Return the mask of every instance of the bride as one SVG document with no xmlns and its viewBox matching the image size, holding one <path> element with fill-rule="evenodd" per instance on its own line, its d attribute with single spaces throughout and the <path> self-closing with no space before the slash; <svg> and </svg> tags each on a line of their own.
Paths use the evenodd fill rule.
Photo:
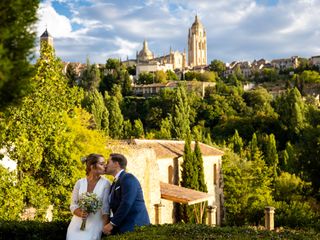
<svg viewBox="0 0 320 240">
<path fill-rule="evenodd" d="M 82 160 L 86 165 L 86 175 L 88 176 L 77 181 L 74 187 L 72 194 L 72 198 L 71 202 L 70 209 L 73 214 L 73 216 L 68 228 L 67 235 L 67 240 L 100 240 L 102 232 L 103 227 L 109 220 L 109 203 L 108 198 L 110 187 L 110 182 L 100 175 L 105 174 L 105 160 L 103 156 L 98 154 L 91 154 Z M 91 213 L 89 214 L 83 210 L 80 209 L 78 205 L 79 196 L 86 192 L 95 193 L 102 202 L 102 209 L 98 210 L 95 214 Z M 81 224 L 83 218 L 87 218 L 85 230 L 80 230 Z"/>
</svg>

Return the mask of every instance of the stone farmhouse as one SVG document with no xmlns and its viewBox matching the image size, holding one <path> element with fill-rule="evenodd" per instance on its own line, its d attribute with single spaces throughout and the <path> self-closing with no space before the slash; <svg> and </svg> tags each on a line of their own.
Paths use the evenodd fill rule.
<svg viewBox="0 0 320 240">
<path fill-rule="evenodd" d="M 142 186 L 149 215 L 152 223 L 157 224 L 172 223 L 176 222 L 176 213 L 177 207 L 176 203 L 185 203 L 190 205 L 208 201 L 208 209 L 210 214 L 208 214 L 207 223 L 213 225 L 220 225 L 224 216 L 223 203 L 224 203 L 223 190 L 223 180 L 221 172 L 221 159 L 223 152 L 218 149 L 202 143 L 200 143 L 200 147 L 203 157 L 205 176 L 205 180 L 208 189 L 208 193 L 201 192 L 181 187 L 180 185 L 181 175 L 181 168 L 184 145 L 184 141 L 166 140 L 148 140 L 132 139 L 134 140 L 111 142 L 109 146 L 112 151 L 124 154 L 128 160 L 128 171 L 134 174 L 139 179 Z M 192 150 L 194 147 L 195 142 L 192 142 Z"/>
</svg>

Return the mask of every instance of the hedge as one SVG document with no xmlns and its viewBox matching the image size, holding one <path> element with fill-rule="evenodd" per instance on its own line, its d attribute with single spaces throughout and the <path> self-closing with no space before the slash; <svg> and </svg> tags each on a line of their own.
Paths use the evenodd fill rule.
<svg viewBox="0 0 320 240">
<path fill-rule="evenodd" d="M 65 221 L 57 222 L 49 222 L 27 221 L 0 221 L 0 239 L 7 240 L 66 240 L 66 235 L 67 229 L 69 222 Z"/>
<path fill-rule="evenodd" d="M 178 239 L 183 240 L 195 240 L 212 239 L 245 240 L 252 239 L 267 240 L 274 239 L 272 240 L 281 239 L 306 240 L 316 240 L 320 239 L 320 233 L 312 230 L 292 230 L 282 229 L 279 232 L 262 230 L 258 230 L 252 227 L 211 227 L 206 225 L 194 224 L 173 224 L 169 225 L 156 225 L 138 228 L 134 232 L 123 234 L 123 235 L 103 237 L 103 240 L 110 240 L 114 239 L 121 240 L 170 240 Z"/>
<path fill-rule="evenodd" d="M 320 239 L 320 233 L 311 229 L 305 230 L 282 229 L 278 232 L 258 230 L 252 227 L 210 227 L 206 225 L 188 224 L 166 224 L 164 225 L 154 225 L 138 228 L 133 232 L 115 236 L 103 236 L 101 240 L 110 240 L 114 239 L 121 240 L 156 240 L 171 240 L 175 239 L 186 240 L 215 239 L 220 240 L 224 239 L 237 240 L 252 239 L 267 240 L 274 239 L 313 240 Z M 0 221 L 0 239 L 7 240 L 66 240 L 66 233 L 69 222 L 65 221 L 61 222 L 48 222 L 26 221 Z"/>
</svg>

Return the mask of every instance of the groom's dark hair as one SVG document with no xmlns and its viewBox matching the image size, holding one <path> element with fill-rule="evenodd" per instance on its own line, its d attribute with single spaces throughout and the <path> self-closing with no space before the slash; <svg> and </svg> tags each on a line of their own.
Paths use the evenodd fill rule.
<svg viewBox="0 0 320 240">
<path fill-rule="evenodd" d="M 112 153 L 111 155 L 110 153 L 110 157 L 113 162 L 118 162 L 120 166 L 122 169 L 126 169 L 127 164 L 127 160 L 125 156 L 121 154 L 117 153 Z"/>
</svg>

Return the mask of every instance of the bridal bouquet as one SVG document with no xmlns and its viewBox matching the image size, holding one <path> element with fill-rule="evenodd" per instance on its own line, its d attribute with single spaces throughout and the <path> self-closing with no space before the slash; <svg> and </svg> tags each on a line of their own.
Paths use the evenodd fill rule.
<svg viewBox="0 0 320 240">
<path fill-rule="evenodd" d="M 86 192 L 81 194 L 79 199 L 78 204 L 81 209 L 85 211 L 89 214 L 91 213 L 95 213 L 102 207 L 102 203 L 95 193 L 92 193 Z M 82 219 L 82 223 L 80 229 L 81 230 L 85 230 L 86 223 L 86 219 Z"/>
</svg>

